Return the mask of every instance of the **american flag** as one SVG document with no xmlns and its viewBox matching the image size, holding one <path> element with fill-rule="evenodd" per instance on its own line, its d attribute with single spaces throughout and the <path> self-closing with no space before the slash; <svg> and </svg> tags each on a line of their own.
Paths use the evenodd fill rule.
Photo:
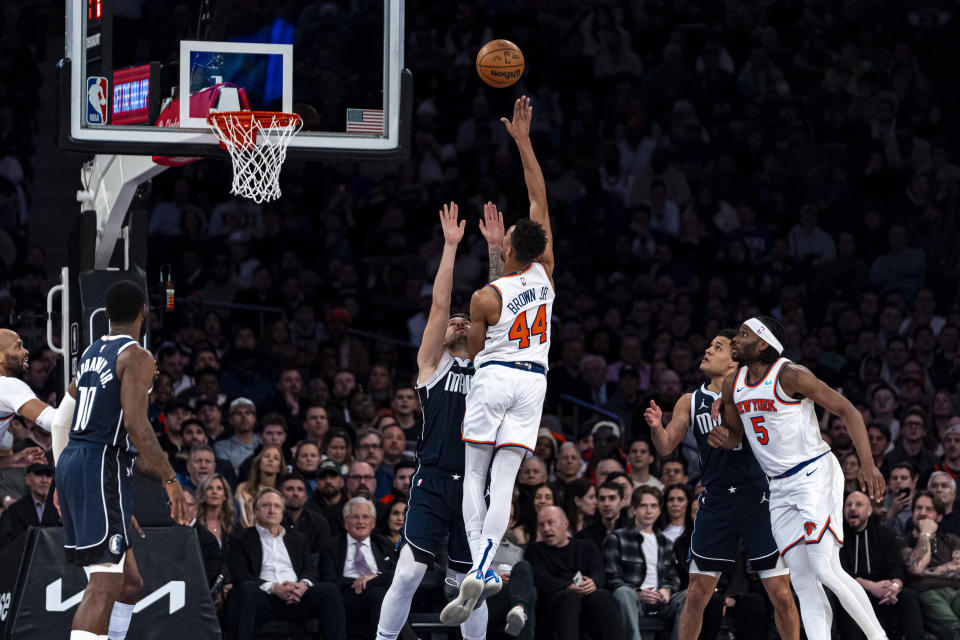
<svg viewBox="0 0 960 640">
<path fill-rule="evenodd" d="M 383 110 L 367 109 L 361 109 L 347 108 L 346 132 L 351 133 L 366 133 L 383 134 L 383 127 L 384 123 Z"/>
</svg>

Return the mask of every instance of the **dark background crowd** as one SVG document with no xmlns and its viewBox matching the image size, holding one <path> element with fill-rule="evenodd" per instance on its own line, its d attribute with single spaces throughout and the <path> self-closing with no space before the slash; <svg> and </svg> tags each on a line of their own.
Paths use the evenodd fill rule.
<svg viewBox="0 0 960 640">
<path fill-rule="evenodd" d="M 869 430 L 872 454 L 891 487 L 882 505 L 848 497 L 845 566 L 862 580 L 890 632 L 918 638 L 920 619 L 937 638 L 955 638 L 960 624 L 960 560 L 951 552 L 930 562 L 947 566 L 936 579 L 911 574 L 901 554 L 928 532 L 947 550 L 960 551 L 956 478 L 960 470 L 960 320 L 957 208 L 960 191 L 954 58 L 960 27 L 957 2 L 830 0 L 629 2 L 506 0 L 448 3 L 408 0 L 405 63 L 416 78 L 412 156 L 397 166 L 286 162 L 281 178 L 283 199 L 263 207 L 227 196 L 228 167 L 207 160 L 157 177 L 150 193 L 149 273 L 169 263 L 178 300 L 175 313 L 153 312 L 151 340 L 160 373 L 151 395 L 150 416 L 186 487 L 196 492 L 198 528 L 214 535 L 227 565 L 230 533 L 257 522 L 256 495 L 264 486 L 282 489 L 289 525 L 305 533 L 314 552 L 361 520 L 342 517 L 345 500 L 369 495 L 377 505 L 378 533 L 396 541 L 414 464 L 408 461 L 420 429 L 415 360 L 443 242 L 435 214 L 443 201 L 457 201 L 470 231 L 457 256 L 453 310 L 466 310 L 470 292 L 486 281 L 486 247 L 476 228 L 483 201 L 496 202 L 508 224 L 526 214 L 527 200 L 518 156 L 498 119 L 521 92 L 533 97 L 533 145 L 544 171 L 556 243 L 556 285 L 548 392 L 537 455 L 521 470 L 512 539 L 532 564 L 543 563 L 559 515 L 545 506 L 562 506 L 571 533 L 593 540 L 609 559 L 614 527 L 644 527 L 637 508 L 648 495 L 660 504 L 659 532 L 679 560 L 665 567 L 673 596 L 680 592 L 700 463 L 690 440 L 666 458 L 651 451 L 643 410 L 654 399 L 668 413 L 680 395 L 701 382 L 698 359 L 717 331 L 764 312 L 784 324 L 786 357 L 806 366 L 860 407 Z M 17 250 L 0 252 L 0 322 L 22 332 L 34 354 L 26 381 L 44 398 L 55 392 L 57 361 L 44 345 L 35 319 L 57 270 L 28 232 L 39 182 L 31 170 L 37 91 L 34 70 L 46 38 L 33 13 L 13 4 L 0 14 L 0 242 Z M 482 44 L 497 36 L 520 44 L 529 66 L 512 89 L 490 90 L 477 79 L 472 60 Z M 765 605 L 754 574 L 745 566 L 721 598 L 728 618 Z M 823 414 L 821 423 L 853 489 L 859 463 L 842 420 Z M 39 470 L 1 471 L 7 502 L 38 493 Z M 289 3 L 346 23 L 366 2 Z M 516 602 L 532 611 L 549 604 L 542 564 L 532 570 L 539 605 L 515 582 Z M 597 554 L 596 584 L 612 593 L 625 581 Z M 441 576 L 414 609 L 433 610 L 443 601 Z M 759 637 L 771 627 L 745 614 L 737 637 Z M 28 424 L 16 426 L 14 449 L 46 437 Z M 332 55 L 347 56 L 361 43 L 342 39 Z M 640 486 L 668 487 L 665 495 L 635 491 Z M 848 621 L 838 614 L 838 632 L 849 638 Z M 870 551 L 849 542 L 870 535 Z M 211 581 L 229 569 L 212 565 Z"/>
</svg>

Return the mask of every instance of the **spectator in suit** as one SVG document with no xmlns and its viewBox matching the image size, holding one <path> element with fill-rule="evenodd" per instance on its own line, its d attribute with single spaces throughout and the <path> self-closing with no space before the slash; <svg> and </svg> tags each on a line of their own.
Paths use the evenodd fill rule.
<svg viewBox="0 0 960 640">
<path fill-rule="evenodd" d="M 568 520 L 560 507 L 548 506 L 541 510 L 538 521 L 538 531 L 542 541 L 529 545 L 524 556 L 532 568 L 537 595 L 537 619 L 540 630 L 547 631 L 552 628 L 559 640 L 574 640 L 580 638 L 581 618 L 586 628 L 599 629 L 599 634 L 591 633 L 591 637 L 607 640 L 622 639 L 620 617 L 616 602 L 611 593 L 603 588 L 605 581 L 603 562 L 599 549 L 590 541 L 570 538 Z"/>
<path fill-rule="evenodd" d="M 328 542 L 321 554 L 321 578 L 325 582 L 335 586 L 340 592 L 348 619 L 361 626 L 368 638 L 375 637 L 382 601 L 390 585 L 396 564 L 394 547 L 387 538 L 373 532 L 376 521 L 376 508 L 368 497 L 358 496 L 349 500 L 342 509 L 346 531 Z"/>
<path fill-rule="evenodd" d="M 904 637 L 908 640 L 923 640 L 923 629 L 918 596 L 916 592 L 903 586 L 905 574 L 901 554 L 902 546 L 893 532 L 873 519 L 873 507 L 867 496 L 860 491 L 853 491 L 846 497 L 844 505 L 844 544 L 840 552 L 840 560 L 843 567 L 865 590 L 884 630 L 892 637 Z M 838 608 L 838 627 L 842 638 L 858 639 L 864 637 L 858 626 L 842 608 Z"/>
<path fill-rule="evenodd" d="M 607 583 L 619 605 L 623 626 L 632 640 L 640 640 L 637 615 L 655 615 L 671 623 L 673 628 L 672 637 L 677 638 L 678 615 L 685 601 L 685 592 L 679 592 L 680 582 L 671 541 L 662 533 L 653 529 L 661 513 L 662 494 L 657 488 L 642 486 L 634 492 L 631 504 L 635 512 L 634 526 L 616 530 L 604 540 L 603 552 Z M 656 567 L 654 572 L 647 571 L 652 564 Z"/>
<path fill-rule="evenodd" d="M 343 507 L 346 501 L 344 494 L 344 479 L 340 472 L 340 464 L 330 460 L 325 460 L 316 468 L 317 484 L 306 506 L 323 516 L 331 526 L 332 533 L 336 535 L 344 532 Z"/>
<path fill-rule="evenodd" d="M 287 530 L 296 531 L 306 536 L 311 553 L 318 553 L 324 543 L 333 536 L 331 528 L 325 517 L 316 511 L 305 508 L 308 497 L 305 481 L 299 473 L 295 472 L 280 477 L 278 483 L 284 502 L 284 515 L 282 523 Z"/>
<path fill-rule="evenodd" d="M 29 490 L 28 494 L 10 505 L 4 512 L 0 521 L 0 545 L 4 546 L 12 541 L 31 526 L 56 526 L 60 524 L 59 514 L 52 508 L 47 508 L 46 503 L 53 476 L 53 467 L 48 464 L 35 463 L 26 468 L 25 481 Z"/>
<path fill-rule="evenodd" d="M 231 542 L 228 558 L 229 569 L 235 585 L 230 597 L 228 617 L 231 639 L 244 640 L 255 638 L 255 625 L 274 620 L 291 620 L 300 621 L 319 618 L 324 637 L 329 640 L 346 640 L 343 602 L 336 586 L 320 581 L 316 569 L 311 564 L 307 540 L 299 532 L 286 530 L 282 525 L 283 499 L 278 490 L 264 487 L 256 497 L 254 508 L 256 525 L 240 531 Z"/>
</svg>

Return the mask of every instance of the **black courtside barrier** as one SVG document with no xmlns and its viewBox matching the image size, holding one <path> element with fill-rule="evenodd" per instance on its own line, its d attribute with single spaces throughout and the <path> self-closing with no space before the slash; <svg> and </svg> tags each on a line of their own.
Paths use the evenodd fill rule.
<svg viewBox="0 0 960 640">
<path fill-rule="evenodd" d="M 170 640 L 174 638 L 189 638 L 199 640 L 220 640 L 220 629 L 208 589 L 195 532 L 191 527 L 144 527 L 146 540 L 135 535 L 134 548 L 137 563 L 144 582 L 141 598 L 135 609 L 128 635 L 129 640 Z M 72 619 L 87 583 L 87 576 L 82 568 L 65 563 L 62 527 L 39 528 L 33 527 L 0 552 L 0 637 L 4 640 L 31 640 L 68 637 Z"/>
</svg>

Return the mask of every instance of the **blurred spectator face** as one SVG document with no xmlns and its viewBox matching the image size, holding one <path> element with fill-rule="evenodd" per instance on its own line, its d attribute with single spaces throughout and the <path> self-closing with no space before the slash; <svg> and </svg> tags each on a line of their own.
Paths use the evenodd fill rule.
<svg viewBox="0 0 960 640">
<path fill-rule="evenodd" d="M 346 460 L 348 445 L 347 440 L 342 436 L 333 436 L 330 440 L 326 448 L 326 456 L 330 459 L 341 464 Z"/>
<path fill-rule="evenodd" d="M 406 504 L 403 500 L 395 500 L 391 503 L 388 524 L 392 533 L 398 533 L 403 529 Z"/>
<path fill-rule="evenodd" d="M 296 478 L 286 480 L 281 487 L 285 509 L 297 511 L 303 507 L 307 500 L 307 494 L 306 487 L 303 481 Z"/>
<path fill-rule="evenodd" d="M 649 445 L 646 441 L 638 440 L 631 443 L 628 453 L 628 463 L 632 472 L 639 470 L 648 469 L 653 460 Z"/>
<path fill-rule="evenodd" d="M 960 340 L 960 330 L 954 326 L 947 325 L 941 330 L 938 341 L 941 349 L 948 354 L 952 354 L 956 351 L 958 343 Z"/>
<path fill-rule="evenodd" d="M 938 523 L 942 520 L 942 516 L 936 511 L 933 501 L 929 496 L 920 496 L 917 500 L 913 508 L 913 519 L 915 526 L 924 520 L 932 520 Z"/>
<path fill-rule="evenodd" d="M 953 412 L 953 407 L 951 398 L 949 393 L 945 391 L 938 391 L 933 398 L 932 409 L 933 416 L 944 417 L 951 416 Z"/>
<path fill-rule="evenodd" d="M 522 464 L 519 471 L 517 482 L 522 485 L 533 486 L 546 482 L 548 478 L 544 462 L 535 456 L 526 459 Z"/>
<path fill-rule="evenodd" d="M 186 424 L 182 430 L 182 436 L 184 447 L 188 449 L 197 444 L 206 445 L 208 441 L 206 434 L 202 425 L 191 421 Z"/>
<path fill-rule="evenodd" d="M 374 469 L 379 466 L 383 458 L 383 446 L 380 438 L 377 434 L 371 433 L 360 439 L 357 444 L 357 456 L 358 460 L 368 463 Z"/>
<path fill-rule="evenodd" d="M 667 516 L 671 521 L 683 520 L 689 504 L 686 493 L 680 489 L 675 488 L 668 491 L 665 501 L 666 505 Z"/>
<path fill-rule="evenodd" d="M 220 392 L 218 375 L 214 372 L 207 372 L 197 376 L 195 384 L 195 389 L 198 398 L 202 398 L 216 400 Z"/>
<path fill-rule="evenodd" d="M 565 547 L 569 540 L 569 523 L 562 510 L 557 507 L 546 507 L 541 510 L 538 515 L 538 530 L 540 537 L 548 546 L 557 547 Z"/>
<path fill-rule="evenodd" d="M 632 365 L 636 367 L 642 365 L 642 344 L 640 338 L 632 335 L 624 336 L 621 343 L 620 356 L 622 363 Z"/>
<path fill-rule="evenodd" d="M 354 374 L 348 371 L 341 371 L 335 375 L 333 383 L 333 388 L 332 392 L 334 397 L 341 398 L 349 397 L 356 387 L 356 380 Z"/>
<path fill-rule="evenodd" d="M 640 504 L 636 509 L 635 518 L 635 524 L 638 530 L 646 530 L 651 528 L 660 516 L 661 510 L 659 502 L 655 496 L 645 492 L 642 496 Z"/>
<path fill-rule="evenodd" d="M 943 439 L 944 460 L 957 461 L 960 457 L 960 434 L 948 434 Z"/>
<path fill-rule="evenodd" d="M 591 355 L 584 358 L 581 362 L 581 376 L 585 384 L 589 387 L 594 389 L 602 387 L 606 382 L 606 364 L 603 357 Z"/>
<path fill-rule="evenodd" d="M 265 528 L 276 527 L 280 525 L 283 515 L 283 501 L 281 497 L 275 493 L 270 492 L 261 496 L 257 502 L 256 512 L 255 517 L 257 524 Z"/>
<path fill-rule="evenodd" d="M 195 353 L 194 360 L 194 370 L 199 371 L 207 369 L 219 370 L 220 366 L 215 352 L 209 349 L 203 349 Z"/>
<path fill-rule="evenodd" d="M 376 478 L 373 467 L 366 462 L 358 461 L 353 464 L 350 468 L 346 483 L 346 492 L 348 499 L 359 496 L 369 497 L 374 495 L 376 490 Z"/>
<path fill-rule="evenodd" d="M 872 506 L 867 496 L 859 491 L 853 491 L 847 497 L 844 504 L 844 517 L 848 526 L 859 532 L 866 528 L 870 517 L 873 512 Z"/>
<path fill-rule="evenodd" d="M 892 391 L 884 387 L 880 387 L 874 393 L 871 408 L 875 415 L 891 414 L 896 408 L 896 399 Z"/>
<path fill-rule="evenodd" d="M 45 470 L 37 472 L 30 472 L 25 474 L 24 480 L 32 495 L 35 499 L 42 502 L 46 500 L 52 482 L 53 476 L 52 470 Z"/>
<path fill-rule="evenodd" d="M 846 427 L 842 420 L 839 416 L 833 416 L 830 422 L 829 433 L 834 449 L 845 449 L 851 446 L 851 441 Z"/>
<path fill-rule="evenodd" d="M 549 436 L 538 436 L 534 451 L 534 455 L 540 459 L 546 461 L 554 458 L 555 442 L 553 438 Z"/>
<path fill-rule="evenodd" d="M 899 381 L 900 391 L 900 399 L 904 404 L 908 406 L 916 404 L 925 404 L 926 396 L 922 380 L 912 375 L 907 377 L 901 377 Z"/>
<path fill-rule="evenodd" d="M 403 430 L 398 425 L 394 424 L 383 428 L 383 454 L 392 460 L 402 455 L 405 449 L 405 436 Z"/>
<path fill-rule="evenodd" d="M 667 486 L 678 483 L 685 484 L 688 479 L 687 474 L 684 473 L 682 463 L 675 461 L 666 461 L 663 465 L 660 479 L 663 485 Z"/>
<path fill-rule="evenodd" d="M 225 500 L 226 490 L 221 480 L 219 479 L 214 479 L 209 483 L 203 496 L 203 500 L 205 504 L 211 507 L 221 507 Z"/>
<path fill-rule="evenodd" d="M 287 369 L 282 372 L 279 381 L 278 386 L 281 392 L 285 393 L 289 393 L 296 397 L 299 396 L 302 390 L 302 378 L 298 370 L 294 369 Z"/>
<path fill-rule="evenodd" d="M 331 502 L 336 501 L 342 493 L 344 486 L 344 478 L 338 473 L 325 473 L 318 476 L 317 481 L 317 486 L 316 490 L 326 501 Z"/>
<path fill-rule="evenodd" d="M 936 472 L 931 477 L 928 484 L 928 489 L 945 505 L 949 512 L 956 499 L 957 494 L 956 489 L 956 481 L 944 472 Z"/>
<path fill-rule="evenodd" d="M 382 365 L 374 365 L 371 369 L 369 375 L 367 387 L 370 392 L 374 392 L 383 391 L 389 389 L 391 381 L 388 369 Z"/>
<path fill-rule="evenodd" d="M 909 357 L 909 353 L 904 342 L 897 340 L 888 341 L 886 353 L 886 361 L 891 367 L 898 369 L 902 367 Z"/>
<path fill-rule="evenodd" d="M 150 403 L 164 408 L 173 396 L 173 388 L 170 378 L 165 374 L 160 373 L 156 378 L 154 382 L 153 388 L 150 394 Z"/>
<path fill-rule="evenodd" d="M 607 488 L 600 488 L 597 492 L 597 508 L 602 518 L 608 520 L 612 520 L 618 517 L 621 508 L 622 502 L 621 498 L 617 491 Z"/>
<path fill-rule="evenodd" d="M 926 435 L 925 421 L 924 418 L 916 414 L 907 415 L 901 424 L 900 436 L 906 441 L 915 442 L 922 440 Z"/>
<path fill-rule="evenodd" d="M 538 488 L 534 494 L 533 503 L 535 511 L 539 514 L 544 507 L 554 506 L 554 495 L 552 489 L 548 486 L 545 485 Z"/>
<path fill-rule="evenodd" d="M 204 404 L 199 408 L 198 416 L 207 431 L 208 438 L 212 435 L 216 435 L 215 429 L 217 430 L 221 427 L 222 413 L 218 406 L 214 404 Z"/>
<path fill-rule="evenodd" d="M 399 416 L 409 416 L 413 414 L 416 409 L 416 396 L 414 390 L 409 388 L 403 388 L 396 391 L 391 405 L 395 413 Z"/>
<path fill-rule="evenodd" d="M 319 448 L 315 443 L 308 441 L 301 443 L 297 448 L 295 463 L 296 469 L 309 474 L 315 472 L 321 460 L 321 456 Z"/>
<path fill-rule="evenodd" d="M 233 348 L 236 350 L 254 350 L 256 347 L 256 338 L 253 330 L 247 327 L 238 328 L 233 340 Z"/>
<path fill-rule="evenodd" d="M 623 468 L 620 463 L 616 460 L 608 458 L 599 462 L 596 468 L 596 482 L 597 486 L 604 484 L 611 473 L 618 472 L 622 472 Z"/>
<path fill-rule="evenodd" d="M 870 443 L 871 453 L 875 458 L 884 455 L 889 445 L 889 440 L 884 431 L 874 426 L 868 427 L 868 438 Z"/>
<path fill-rule="evenodd" d="M 184 501 L 188 519 L 192 522 L 196 521 L 197 511 L 197 501 L 192 491 L 184 490 Z"/>
<path fill-rule="evenodd" d="M 266 424 L 263 428 L 260 439 L 264 447 L 272 446 L 282 448 L 286 440 L 287 434 L 283 427 L 278 424 Z"/>
<path fill-rule="evenodd" d="M 262 474 L 278 474 L 284 471 L 281 464 L 282 460 L 282 455 L 280 449 L 273 447 L 265 447 L 262 452 L 260 462 L 260 470 Z"/>
<path fill-rule="evenodd" d="M 900 310 L 894 306 L 885 306 L 881 312 L 879 320 L 879 326 L 886 334 L 891 335 L 897 334 L 902 320 L 902 316 Z"/>
<path fill-rule="evenodd" d="M 555 466 L 557 473 L 565 477 L 575 477 L 579 472 L 582 465 L 580 455 L 575 445 L 568 445 L 560 448 Z"/>
<path fill-rule="evenodd" d="M 184 407 L 177 407 L 172 410 L 165 413 L 164 423 L 168 431 L 177 434 L 181 433 L 181 426 L 182 422 L 192 417 L 192 414 L 188 408 Z"/>
<path fill-rule="evenodd" d="M 676 401 L 680 396 L 682 389 L 680 377 L 677 373 L 671 370 L 664 370 L 658 377 L 658 391 L 661 399 L 668 404 Z"/>
<path fill-rule="evenodd" d="M 312 378 L 308 385 L 308 396 L 310 401 L 318 403 L 325 404 L 329 401 L 330 395 L 329 388 L 325 381 L 321 378 Z"/>
<path fill-rule="evenodd" d="M 322 407 L 309 407 L 304 422 L 304 428 L 307 434 L 307 438 L 315 442 L 321 442 L 329 429 L 329 423 L 326 409 Z"/>
<path fill-rule="evenodd" d="M 409 493 L 412 477 L 416 471 L 412 468 L 408 467 L 404 467 L 394 472 L 393 489 L 401 494 L 406 495 Z"/>
<path fill-rule="evenodd" d="M 853 481 L 857 480 L 861 465 L 858 456 L 854 453 L 849 453 L 844 455 L 841 461 L 841 465 L 845 480 L 849 481 Z"/>
<path fill-rule="evenodd" d="M 617 383 L 617 389 L 620 394 L 628 398 L 633 398 L 637 393 L 639 389 L 639 379 L 637 375 L 628 371 L 621 370 Z"/>
<path fill-rule="evenodd" d="M 187 470 L 190 477 L 195 484 L 204 478 L 214 473 L 215 469 L 215 458 L 212 452 L 204 450 L 192 450 L 187 461 Z"/>
<path fill-rule="evenodd" d="M 179 351 L 175 351 L 161 357 L 158 367 L 161 372 L 169 376 L 171 380 L 175 383 L 179 382 L 183 376 L 183 357 Z"/>
<path fill-rule="evenodd" d="M 247 433 L 254 430 L 256 422 L 256 414 L 252 407 L 244 404 L 238 406 L 231 411 L 230 416 L 230 423 L 236 432 L 241 433 Z"/>
<path fill-rule="evenodd" d="M 895 493 L 901 489 L 907 488 L 911 490 L 915 489 L 916 483 L 916 478 L 912 478 L 909 471 L 904 468 L 896 468 L 891 471 L 889 482 L 889 488 L 892 493 Z"/>
</svg>

